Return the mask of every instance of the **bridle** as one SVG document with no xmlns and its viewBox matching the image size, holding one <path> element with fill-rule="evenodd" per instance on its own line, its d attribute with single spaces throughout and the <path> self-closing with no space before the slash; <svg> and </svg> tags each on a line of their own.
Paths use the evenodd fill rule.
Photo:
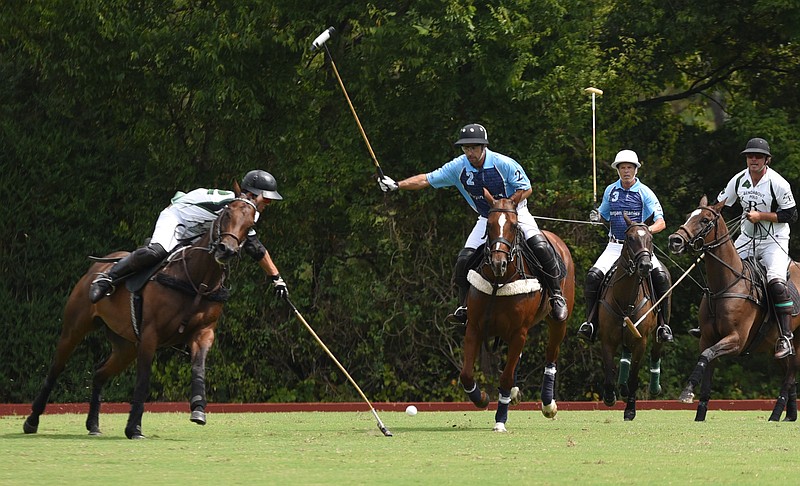
<svg viewBox="0 0 800 486">
<path fill-rule="evenodd" d="M 626 245 L 627 255 L 627 264 L 624 268 L 627 275 L 630 276 L 637 272 L 637 269 L 641 261 L 646 257 L 650 258 L 652 261 L 652 253 L 649 248 L 644 245 L 635 252 L 630 245 Z M 633 223 L 626 231 L 626 239 L 627 237 L 627 232 L 634 228 L 643 227 L 649 231 L 648 226 L 644 223 Z"/>
<path fill-rule="evenodd" d="M 685 223 L 679 227 L 675 234 L 679 235 L 693 251 L 698 252 L 711 250 L 718 247 L 727 241 L 730 237 L 730 233 L 722 238 L 718 238 L 718 222 L 722 214 L 709 206 L 699 206 L 698 210 L 707 210 L 715 216 L 705 224 L 695 236 L 691 236 L 689 230 L 685 228 Z M 713 229 L 714 231 L 714 238 L 711 242 L 706 243 L 706 238 Z"/>
<path fill-rule="evenodd" d="M 220 244 L 222 239 L 226 237 L 232 238 L 236 243 L 237 247 L 241 248 L 243 241 L 239 239 L 236 235 L 230 232 L 223 232 L 222 230 L 224 218 L 230 218 L 230 206 L 226 206 L 222 214 L 212 222 L 212 226 L 210 230 L 211 240 L 208 248 L 209 252 L 213 252 L 216 247 Z M 233 200 L 236 201 L 240 201 L 249 205 L 254 211 L 254 221 L 258 214 L 258 210 L 256 204 L 250 200 L 242 197 L 238 197 Z"/>
<path fill-rule="evenodd" d="M 508 262 L 513 262 L 518 252 L 517 245 L 502 236 L 502 231 L 500 236 L 488 242 L 486 246 L 486 254 L 487 260 L 491 260 L 491 255 L 498 252 L 506 254 Z M 516 215 L 518 214 L 516 209 L 493 208 L 488 211 L 489 214 L 494 213 L 508 213 Z M 500 244 L 504 245 L 509 249 L 507 250 L 500 248 Z M 488 236 L 488 221 L 487 223 L 487 238 Z M 511 224 L 516 227 L 516 223 Z"/>
</svg>

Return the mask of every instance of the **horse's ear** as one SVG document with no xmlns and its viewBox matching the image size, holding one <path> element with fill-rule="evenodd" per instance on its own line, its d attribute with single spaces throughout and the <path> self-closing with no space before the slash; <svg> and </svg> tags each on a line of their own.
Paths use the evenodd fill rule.
<svg viewBox="0 0 800 486">
<path fill-rule="evenodd" d="M 701 198 L 699 204 L 699 206 L 707 206 L 707 196 L 704 194 Z"/>
<path fill-rule="evenodd" d="M 727 198 L 726 198 L 712 206 L 712 207 L 715 211 L 719 213 L 721 211 L 725 204 L 727 200 Z"/>
<path fill-rule="evenodd" d="M 239 196 L 240 196 L 242 192 L 239 184 L 238 181 L 234 181 L 233 185 L 233 189 L 236 195 Z"/>
<path fill-rule="evenodd" d="M 490 192 L 484 187 L 483 190 L 485 199 L 486 199 L 490 206 L 494 206 L 495 202 L 495 201 Z"/>
<path fill-rule="evenodd" d="M 626 213 L 623 212 L 623 216 L 625 221 L 628 226 L 630 226 L 634 223 L 633 222 Z"/>
</svg>

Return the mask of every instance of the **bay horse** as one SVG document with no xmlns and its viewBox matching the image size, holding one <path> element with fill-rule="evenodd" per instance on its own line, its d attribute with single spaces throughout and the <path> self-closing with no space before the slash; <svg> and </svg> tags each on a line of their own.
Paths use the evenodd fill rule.
<svg viewBox="0 0 800 486">
<path fill-rule="evenodd" d="M 40 416 L 44 411 L 50 394 L 73 351 L 91 331 L 103 329 L 111 345 L 111 353 L 93 374 L 92 390 L 86 427 L 90 435 L 100 435 L 99 418 L 102 388 L 109 379 L 125 370 L 133 361 L 137 360 L 136 381 L 125 432 L 128 439 L 142 439 L 141 421 L 149 391 L 151 367 L 156 349 L 165 346 L 189 345 L 191 350 L 191 379 L 190 420 L 200 425 L 206 424 L 205 360 L 214 340 L 216 326 L 229 291 L 223 286 L 227 272 L 226 264 L 237 254 L 255 220 L 257 212 L 264 210 L 242 194 L 239 185 L 234 183 L 236 197 L 218 216 L 207 233 L 192 245 L 183 247 L 170 255 L 167 263 L 141 291 L 143 308 L 139 319 L 133 312 L 133 294 L 124 286 L 92 305 L 89 298 L 89 288 L 97 273 L 108 271 L 112 263 L 128 253 L 115 252 L 93 264 L 75 285 L 65 306 L 62 329 L 53 360 L 41 390 L 32 404 L 32 412 L 24 422 L 23 429 L 26 434 L 37 433 Z"/>
<path fill-rule="evenodd" d="M 523 256 L 526 246 L 524 236 L 518 227 L 516 204 L 509 198 L 494 199 L 485 189 L 483 194 L 490 206 L 487 222 L 487 232 L 485 258 L 478 270 L 471 271 L 469 278 L 471 284 L 467 299 L 467 325 L 463 348 L 464 354 L 460 380 L 471 401 L 479 408 L 486 408 L 489 403 L 489 395 L 480 389 L 473 376 L 474 364 L 483 343 L 487 342 L 489 337 L 497 336 L 508 344 L 505 366 L 500 377 L 499 398 L 493 431 L 505 432 L 512 387 L 514 387 L 514 374 L 530 328 L 543 321 L 547 321 L 549 334 L 546 350 L 546 362 L 541 390 L 542 412 L 548 418 L 554 417 L 558 410 L 554 397 L 556 366 L 561 344 L 566 334 L 566 321 L 560 322 L 549 317 L 550 306 L 548 297 Z M 562 276 L 562 293 L 570 315 L 574 304 L 574 265 L 569 250 L 563 241 L 553 233 L 542 231 L 564 263 L 565 270 Z"/>
<path fill-rule="evenodd" d="M 708 284 L 699 307 L 700 346 L 701 354 L 678 401 L 692 404 L 695 386 L 702 383 L 695 420 L 705 421 L 711 390 L 712 377 L 717 358 L 728 355 L 737 356 L 757 352 L 773 352 L 773 345 L 779 335 L 778 326 L 765 298 L 766 291 L 756 274 L 757 270 L 751 262 L 740 258 L 721 213 L 725 200 L 709 206 L 707 198 L 703 195 L 696 210 L 692 212 L 685 223 L 669 237 L 670 250 L 677 254 L 690 249 L 704 256 Z M 785 409 L 785 421 L 797 420 L 797 395 L 795 378 L 799 357 L 795 355 L 778 360 L 784 372 L 784 378 L 776 403 L 768 421 L 778 421 Z M 800 269 L 794 261 L 790 266 L 790 279 L 796 287 L 800 282 Z M 800 318 L 793 311 L 792 330 L 800 326 Z M 796 333 L 793 342 L 797 347 L 800 333 Z"/>
<path fill-rule="evenodd" d="M 611 408 L 616 402 L 616 385 L 619 385 L 620 395 L 627 400 L 623 420 L 630 421 L 636 417 L 636 396 L 639 386 L 639 371 L 647 347 L 648 337 L 653 336 L 657 323 L 657 310 L 651 309 L 656 300 L 650 278 L 652 268 L 653 238 L 647 224 L 634 222 L 626 215 L 622 215 L 628 225 L 619 259 L 608 283 L 598 301 L 598 334 L 601 344 L 604 374 L 603 403 Z M 654 338 L 650 353 L 650 395 L 660 394 L 660 361 L 662 354 L 663 343 Z M 636 322 L 647 313 L 637 328 L 640 337 L 631 332 L 624 323 L 625 316 Z M 620 344 L 623 349 L 618 372 L 615 366 L 615 356 Z M 661 305 L 669 305 L 668 297 Z"/>
</svg>

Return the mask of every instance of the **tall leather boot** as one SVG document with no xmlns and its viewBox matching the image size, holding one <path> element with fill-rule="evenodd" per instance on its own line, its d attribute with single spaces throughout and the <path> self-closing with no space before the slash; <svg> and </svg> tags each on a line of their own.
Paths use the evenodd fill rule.
<svg viewBox="0 0 800 486">
<path fill-rule="evenodd" d="M 669 325 L 671 296 L 669 296 L 661 302 L 658 312 L 658 325 L 656 329 L 656 339 L 661 342 L 672 343 L 674 339 L 672 331 Z M 660 299 L 671 288 L 669 274 L 662 268 L 656 268 L 651 271 L 651 276 L 654 294 L 654 302 Z"/>
<path fill-rule="evenodd" d="M 118 281 L 140 270 L 157 263 L 167 256 L 167 252 L 160 244 L 156 243 L 145 247 L 140 247 L 113 265 L 109 272 L 99 274 L 92 283 L 89 292 L 89 297 L 92 303 L 96 303 L 104 297 L 112 294 Z"/>
<path fill-rule="evenodd" d="M 458 288 L 458 297 L 459 305 L 453 313 L 447 316 L 446 321 L 455 324 L 466 324 L 467 318 L 467 313 L 466 300 L 470 285 L 467 278 L 467 275 L 470 269 L 469 264 L 476 250 L 471 248 L 464 248 L 459 252 L 454 269 L 454 280 Z"/>
<path fill-rule="evenodd" d="M 595 267 L 592 267 L 588 272 L 586 277 L 584 289 L 584 294 L 586 309 L 586 320 L 580 326 L 577 335 L 579 338 L 589 342 L 594 342 L 597 335 L 597 327 L 594 323 L 597 316 L 597 307 L 599 296 L 600 288 L 604 278 L 604 273 Z"/>
<path fill-rule="evenodd" d="M 785 281 L 781 279 L 774 279 L 769 282 L 768 287 L 775 309 L 779 326 L 779 331 L 781 335 L 776 342 L 774 358 L 778 359 L 782 359 L 795 354 L 794 346 L 792 342 L 793 336 L 791 326 L 793 301 L 792 301 Z"/>
<path fill-rule="evenodd" d="M 550 299 L 551 309 L 550 316 L 557 321 L 565 321 L 568 315 L 566 302 L 562 294 L 559 276 L 560 273 L 554 249 L 546 239 L 545 237 L 540 234 L 527 239 L 527 243 L 542 266 L 545 282 L 550 292 Z"/>
</svg>

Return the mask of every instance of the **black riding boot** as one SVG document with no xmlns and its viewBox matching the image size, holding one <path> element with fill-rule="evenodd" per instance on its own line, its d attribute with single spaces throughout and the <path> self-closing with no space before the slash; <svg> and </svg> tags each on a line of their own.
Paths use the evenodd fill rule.
<svg viewBox="0 0 800 486">
<path fill-rule="evenodd" d="M 586 308 L 586 320 L 580 326 L 577 334 L 579 338 L 593 343 L 597 334 L 597 327 L 594 323 L 597 315 L 597 307 L 599 296 L 600 288 L 604 278 L 604 273 L 595 267 L 592 267 L 587 274 L 584 289 L 584 296 Z"/>
<path fill-rule="evenodd" d="M 795 354 L 794 346 L 792 342 L 793 336 L 791 326 L 793 302 L 790 295 L 785 281 L 781 279 L 774 279 L 768 283 L 768 287 L 775 309 L 779 326 L 779 331 L 781 335 L 776 342 L 774 358 L 781 359 Z"/>
<path fill-rule="evenodd" d="M 660 342 L 672 343 L 674 340 L 673 334 L 669 325 L 671 296 L 668 296 L 662 301 L 658 310 L 658 325 L 656 331 L 656 339 Z M 669 275 L 663 268 L 656 268 L 651 271 L 651 276 L 654 293 L 654 303 L 660 299 L 669 289 L 671 285 Z"/>
<path fill-rule="evenodd" d="M 562 295 L 560 281 L 560 271 L 556 257 L 555 251 L 545 237 L 540 234 L 527 239 L 527 243 L 542 267 L 545 283 L 550 292 L 550 299 L 551 309 L 550 316 L 557 321 L 565 321 L 568 316 L 566 301 Z"/>
<path fill-rule="evenodd" d="M 463 248 L 459 253 L 454 269 L 454 280 L 458 288 L 458 295 L 459 307 L 451 314 L 447 316 L 446 321 L 455 324 L 465 324 L 467 320 L 467 315 L 466 300 L 470 285 L 467 278 L 467 275 L 470 269 L 469 264 L 476 250 L 471 248 Z"/>
<path fill-rule="evenodd" d="M 123 258 L 112 266 L 108 273 L 100 273 L 92 283 L 89 292 L 89 297 L 92 303 L 96 303 L 105 296 L 112 294 L 118 281 L 140 270 L 152 265 L 156 264 L 166 257 L 167 253 L 161 245 L 156 243 L 145 247 L 141 247 Z"/>
</svg>

